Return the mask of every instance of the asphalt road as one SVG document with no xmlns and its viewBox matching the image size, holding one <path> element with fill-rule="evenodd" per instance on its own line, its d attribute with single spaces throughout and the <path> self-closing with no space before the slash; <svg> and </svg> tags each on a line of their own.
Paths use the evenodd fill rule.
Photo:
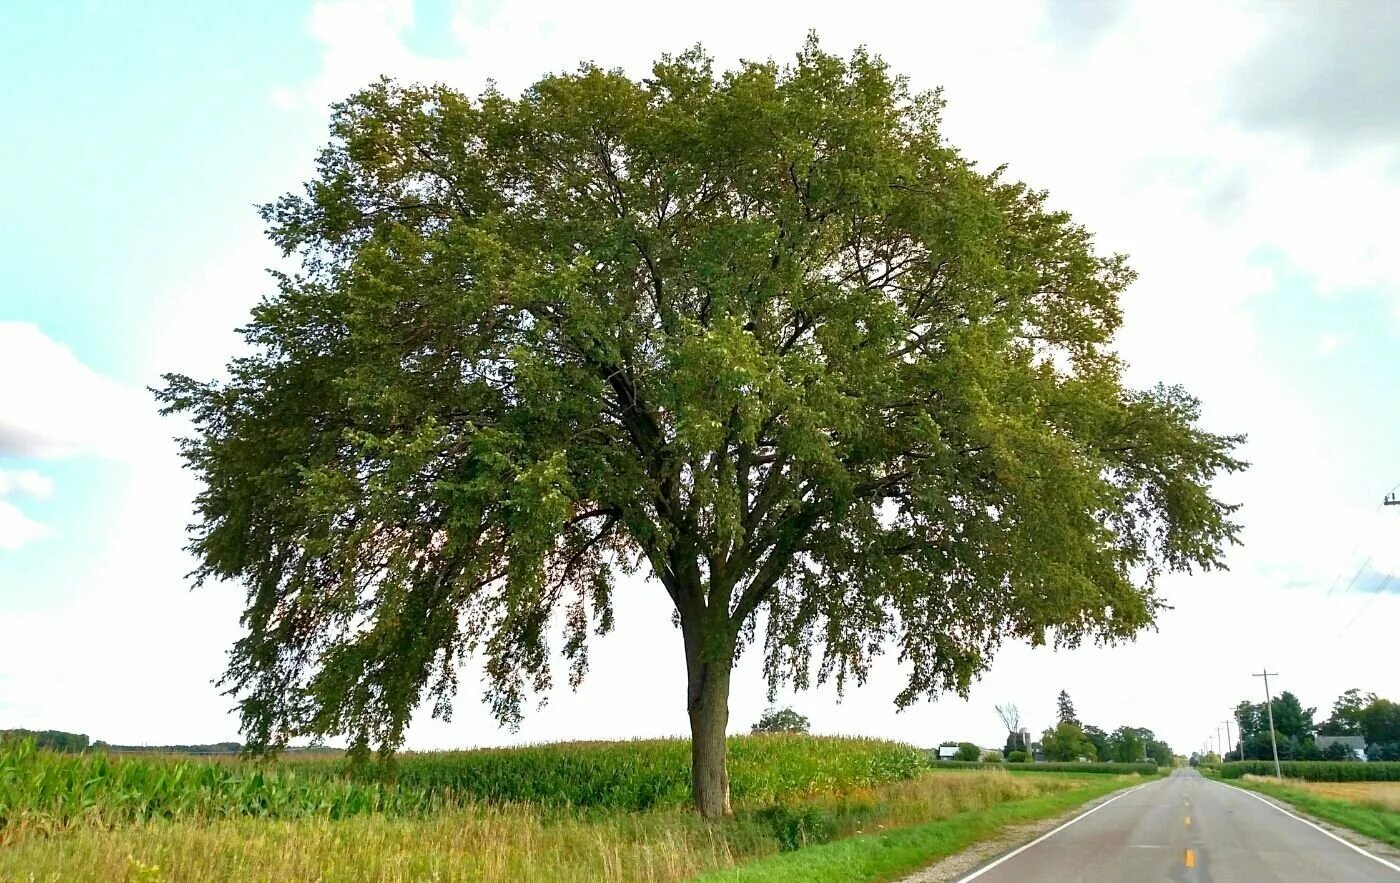
<svg viewBox="0 0 1400 883">
<path fill-rule="evenodd" d="M 1367 854 L 1248 792 L 1205 779 L 1193 770 L 1185 769 L 1120 794 L 1035 841 L 967 874 L 960 881 L 983 883 L 1056 883 L 1062 881 L 1122 881 L 1128 883 L 1163 881 L 1238 883 L 1317 883 L 1328 881 L 1400 883 L 1400 865 Z"/>
</svg>

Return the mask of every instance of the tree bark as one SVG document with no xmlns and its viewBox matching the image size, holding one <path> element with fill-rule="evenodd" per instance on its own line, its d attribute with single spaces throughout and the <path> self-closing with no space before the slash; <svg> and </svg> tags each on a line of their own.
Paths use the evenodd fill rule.
<svg viewBox="0 0 1400 883">
<path fill-rule="evenodd" d="M 699 637 L 688 633 L 686 643 L 688 678 L 688 711 L 691 731 L 692 765 L 692 793 L 695 807 L 701 816 L 708 820 L 717 820 L 731 813 L 726 758 L 727 754 L 726 731 L 728 719 L 728 701 L 733 659 L 732 641 L 724 641 L 721 647 L 705 648 Z"/>
</svg>

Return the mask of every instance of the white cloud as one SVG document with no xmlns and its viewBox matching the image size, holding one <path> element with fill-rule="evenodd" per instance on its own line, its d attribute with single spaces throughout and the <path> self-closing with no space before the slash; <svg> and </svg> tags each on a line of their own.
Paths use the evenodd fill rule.
<svg viewBox="0 0 1400 883">
<path fill-rule="evenodd" d="M 21 494 L 40 499 L 46 498 L 53 493 L 53 484 L 51 480 L 34 470 L 22 470 L 12 471 L 0 470 L 0 498 L 12 494 Z"/>
<path fill-rule="evenodd" d="M 1346 343 L 1346 336 L 1335 333 L 1325 333 L 1319 338 L 1317 348 L 1317 354 L 1320 356 L 1328 356 L 1334 353 Z"/>
<path fill-rule="evenodd" d="M 47 527 L 30 519 L 16 505 L 0 499 L 0 550 L 15 551 L 28 544 L 45 536 L 48 532 Z"/>
<path fill-rule="evenodd" d="M 90 453 L 111 458 L 127 458 L 137 455 L 155 427 L 153 400 L 144 391 L 125 386 L 88 368 L 68 347 L 49 338 L 36 324 L 21 322 L 0 322 L 0 457 L 56 458 Z"/>
<path fill-rule="evenodd" d="M 46 527 L 28 517 L 16 504 L 2 499 L 11 495 L 22 495 L 37 499 L 42 499 L 52 495 L 53 487 L 51 480 L 33 470 L 22 470 L 14 471 L 0 470 L 0 550 L 14 551 L 51 533 Z"/>
<path fill-rule="evenodd" d="M 283 110 L 291 110 L 297 107 L 299 103 L 299 98 L 295 90 L 284 87 L 273 88 L 269 93 L 268 99 L 271 104 L 276 107 Z"/>
<path fill-rule="evenodd" d="M 83 364 L 69 348 L 51 339 L 36 324 L 20 322 L 0 322 L 0 462 L 9 459 L 51 459 L 89 455 L 128 461 L 148 449 L 155 429 L 154 405 L 148 395 L 103 376 Z M 27 515 L 16 502 L 0 500 L 0 549 L 13 551 L 51 533 L 50 529 Z M 0 497 L 21 495 L 39 500 L 53 494 L 53 481 L 32 469 L 0 470 Z"/>
</svg>

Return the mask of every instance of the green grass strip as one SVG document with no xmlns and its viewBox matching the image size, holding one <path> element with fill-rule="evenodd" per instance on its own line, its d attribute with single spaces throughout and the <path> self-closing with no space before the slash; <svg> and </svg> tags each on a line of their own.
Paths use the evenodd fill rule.
<svg viewBox="0 0 1400 883">
<path fill-rule="evenodd" d="M 706 874 L 696 879 L 704 883 L 769 883 L 773 881 L 838 881 L 844 883 L 894 880 L 999 834 L 1006 826 L 1053 817 L 1094 799 L 1141 782 L 1143 780 L 1113 780 L 1063 792 L 1001 804 L 981 810 L 960 813 L 943 820 L 894 830 L 879 835 L 865 834 L 781 854 L 727 870 Z"/>
<path fill-rule="evenodd" d="M 1347 828 L 1395 847 L 1400 847 L 1400 813 L 1374 806 L 1329 798 L 1267 782 L 1231 780 L 1230 785 L 1256 791 L 1283 801 L 1311 815 Z"/>
</svg>

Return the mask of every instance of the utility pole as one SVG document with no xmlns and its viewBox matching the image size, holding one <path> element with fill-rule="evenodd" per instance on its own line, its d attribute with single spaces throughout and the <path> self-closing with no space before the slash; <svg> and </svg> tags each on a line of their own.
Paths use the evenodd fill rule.
<svg viewBox="0 0 1400 883">
<path fill-rule="evenodd" d="M 1228 744 L 1234 747 L 1234 742 L 1231 733 L 1229 720 L 1228 719 L 1222 723 L 1224 723 L 1226 731 L 1227 744 Z M 1243 760 L 1241 749 L 1239 760 Z"/>
<path fill-rule="evenodd" d="M 1400 498 L 1397 497 L 1395 492 L 1390 492 L 1385 497 L 1383 501 L 1383 505 L 1390 506 L 1400 505 Z"/>
<path fill-rule="evenodd" d="M 1253 675 L 1264 678 L 1264 683 L 1266 691 L 1266 707 L 1268 711 L 1268 716 L 1273 756 L 1277 779 L 1281 780 L 1281 770 L 1278 758 L 1276 735 L 1272 712 L 1272 702 L 1268 679 L 1271 676 L 1278 676 L 1278 673 L 1267 672 L 1267 666 L 1264 671 Z"/>
<path fill-rule="evenodd" d="M 1220 740 L 1220 727 L 1216 726 L 1216 736 L 1220 746 L 1219 754 L 1221 762 L 1223 763 L 1225 751 L 1224 746 L 1224 742 Z"/>
</svg>

